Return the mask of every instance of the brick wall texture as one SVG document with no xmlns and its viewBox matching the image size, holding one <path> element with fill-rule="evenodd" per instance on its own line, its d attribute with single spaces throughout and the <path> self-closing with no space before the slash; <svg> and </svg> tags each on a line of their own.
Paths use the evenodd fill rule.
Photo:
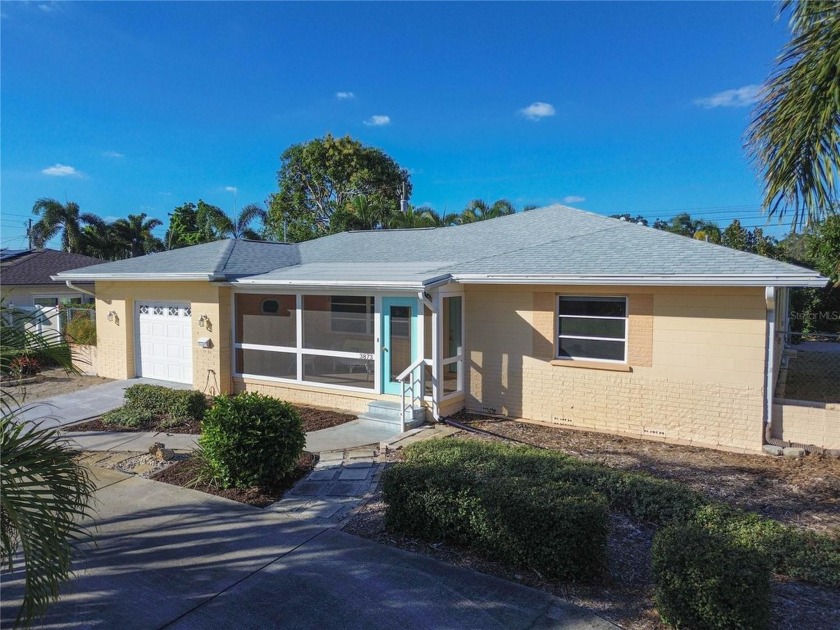
<svg viewBox="0 0 840 630">
<path fill-rule="evenodd" d="M 757 452 L 762 446 L 763 372 L 765 348 L 765 305 L 761 289 L 605 287 L 601 288 L 468 286 L 466 292 L 467 410 L 499 414 L 567 426 L 688 444 Z M 552 364 L 555 334 L 555 296 L 560 294 L 628 296 L 628 373 Z"/>
</svg>

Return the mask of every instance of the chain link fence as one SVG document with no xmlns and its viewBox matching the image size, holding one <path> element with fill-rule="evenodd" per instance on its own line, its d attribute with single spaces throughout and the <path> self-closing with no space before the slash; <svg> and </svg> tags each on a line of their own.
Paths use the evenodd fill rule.
<svg viewBox="0 0 840 630">
<path fill-rule="evenodd" d="M 840 403 L 840 335 L 833 333 L 807 333 L 784 331 L 779 333 L 784 341 L 781 365 L 776 388 L 776 397 L 789 400 L 797 400 L 827 403 Z"/>
</svg>

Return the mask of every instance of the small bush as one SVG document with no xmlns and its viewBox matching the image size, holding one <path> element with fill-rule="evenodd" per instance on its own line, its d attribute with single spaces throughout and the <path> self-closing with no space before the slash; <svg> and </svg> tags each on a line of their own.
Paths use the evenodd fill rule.
<svg viewBox="0 0 840 630">
<path fill-rule="evenodd" d="M 548 577 L 575 580 L 590 580 L 602 574 L 606 566 L 606 545 L 608 529 L 608 514 L 606 500 L 582 487 L 554 482 L 543 483 L 540 478 L 492 476 L 463 468 L 454 460 L 443 463 L 415 462 L 400 463 L 385 472 L 382 494 L 387 505 L 385 526 L 394 531 L 431 540 L 443 539 L 470 548 L 487 558 L 516 566 L 533 568 Z"/>
<path fill-rule="evenodd" d="M 145 409 L 132 407 L 126 405 L 104 413 L 100 418 L 103 423 L 116 426 L 130 428 L 134 428 L 150 422 L 154 420 L 155 416 L 151 411 Z"/>
<path fill-rule="evenodd" d="M 172 420 L 183 420 L 188 419 L 201 420 L 207 407 L 207 400 L 203 393 L 193 390 L 179 390 L 157 385 L 138 384 L 125 389 L 126 406 L 134 408 L 147 410 L 156 415 L 163 415 Z"/>
<path fill-rule="evenodd" d="M 710 531 L 698 523 L 670 525 L 655 534 L 653 549 L 653 571 L 656 584 L 654 598 L 659 612 L 664 621 L 676 627 L 695 630 L 740 628 L 745 629 L 767 628 L 770 620 L 770 563 L 763 554 L 740 546 L 725 535 Z"/>
<path fill-rule="evenodd" d="M 20 379 L 35 376 L 41 373 L 42 369 L 42 365 L 40 360 L 34 356 L 28 355 L 19 355 L 10 361 L 8 368 L 9 375 L 13 378 Z"/>
<path fill-rule="evenodd" d="M 288 403 L 256 393 L 243 393 L 233 397 L 219 396 L 214 399 L 214 404 L 204 415 L 199 445 L 222 488 L 255 486 L 276 480 L 292 472 L 305 447 L 305 436 L 300 418 L 295 409 Z"/>
<path fill-rule="evenodd" d="M 70 342 L 83 345 L 96 345 L 97 338 L 96 335 L 96 325 L 93 319 L 86 317 L 74 317 L 66 324 L 65 331 L 65 335 Z"/>
</svg>

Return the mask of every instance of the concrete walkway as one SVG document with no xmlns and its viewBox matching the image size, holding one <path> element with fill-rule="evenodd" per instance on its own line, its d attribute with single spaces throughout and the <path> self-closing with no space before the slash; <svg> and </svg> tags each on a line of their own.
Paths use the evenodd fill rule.
<svg viewBox="0 0 840 630">
<path fill-rule="evenodd" d="M 163 442 L 167 448 L 180 451 L 192 451 L 197 445 L 198 435 L 157 432 L 124 432 L 90 431 L 82 432 L 66 431 L 64 435 L 74 449 L 86 451 L 145 451 L 156 442 Z M 356 420 L 351 422 L 306 434 L 306 450 L 317 453 L 342 449 L 347 449 L 379 443 L 395 437 L 392 430 Z"/>
<path fill-rule="evenodd" d="M 127 380 L 117 380 L 49 398 L 32 402 L 21 415 L 21 420 L 41 420 L 44 427 L 60 427 L 86 420 L 121 406 L 124 402 L 124 389 L 136 384 L 156 384 L 178 389 L 189 389 L 189 385 L 143 378 L 136 378 Z"/>
<path fill-rule="evenodd" d="M 589 610 L 574 606 L 540 591 L 379 544 L 271 510 L 262 510 L 205 494 L 103 469 L 93 469 L 96 478 L 98 507 L 96 546 L 86 545 L 74 565 L 76 576 L 62 588 L 61 597 L 33 627 L 38 628 L 237 628 L 534 628 L 599 629 L 616 628 Z M 10 627 L 21 601 L 23 575 L 18 571 L 4 574 L 0 619 L 3 627 Z"/>
</svg>

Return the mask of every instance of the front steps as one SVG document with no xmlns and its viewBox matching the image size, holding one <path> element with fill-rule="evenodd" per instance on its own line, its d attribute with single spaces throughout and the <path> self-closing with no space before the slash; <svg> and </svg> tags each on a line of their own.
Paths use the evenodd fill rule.
<svg viewBox="0 0 840 630">
<path fill-rule="evenodd" d="M 369 403 L 367 412 L 359 415 L 358 418 L 366 423 L 375 424 L 378 426 L 386 426 L 395 428 L 397 433 L 401 432 L 401 424 L 400 417 L 401 403 L 396 401 L 377 400 Z M 413 408 L 413 417 L 407 420 L 405 426 L 405 430 L 413 429 L 422 425 L 425 419 L 425 410 L 421 407 Z"/>
</svg>

